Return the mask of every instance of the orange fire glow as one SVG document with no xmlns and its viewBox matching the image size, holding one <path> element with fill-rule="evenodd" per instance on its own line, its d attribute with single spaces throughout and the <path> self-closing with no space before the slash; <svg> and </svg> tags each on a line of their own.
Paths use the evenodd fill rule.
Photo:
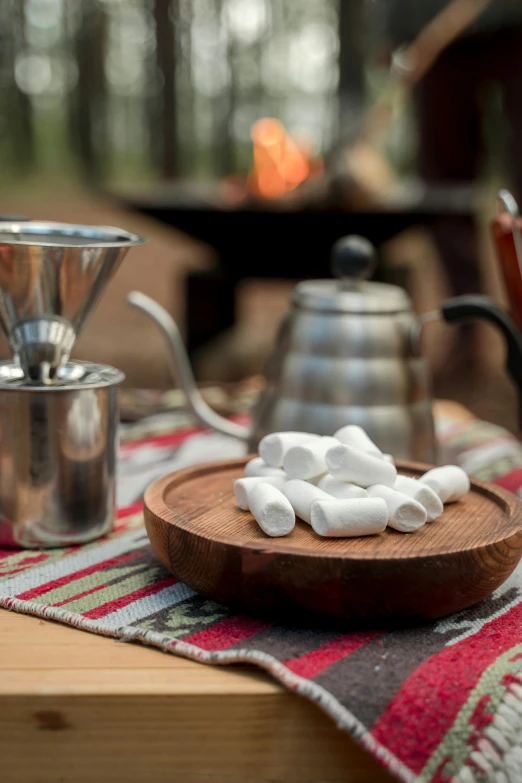
<svg viewBox="0 0 522 783">
<path fill-rule="evenodd" d="M 307 143 L 300 146 L 291 138 L 280 121 L 272 118 L 263 118 L 254 123 L 251 132 L 251 136 L 253 143 L 253 166 L 249 179 L 249 185 L 251 190 L 267 198 L 276 198 L 289 191 L 294 189 L 310 176 L 312 169 L 310 158 L 311 145 Z M 317 172 L 317 163 L 313 168 Z"/>
<path fill-rule="evenodd" d="M 275 199 L 295 189 L 306 180 L 324 172 L 323 158 L 313 156 L 313 139 L 304 137 L 297 140 L 289 135 L 280 121 L 272 118 L 263 118 L 254 123 L 251 130 L 251 136 L 253 143 L 253 163 L 249 176 L 245 179 L 238 175 L 229 175 L 220 182 L 219 189 L 222 198 L 230 204 L 239 204 L 253 194 L 269 199 Z"/>
</svg>

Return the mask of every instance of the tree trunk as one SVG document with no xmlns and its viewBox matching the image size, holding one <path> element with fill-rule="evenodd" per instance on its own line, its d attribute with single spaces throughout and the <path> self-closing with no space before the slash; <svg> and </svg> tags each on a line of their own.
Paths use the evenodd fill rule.
<svg viewBox="0 0 522 783">
<path fill-rule="evenodd" d="M 10 42 L 8 36 L 6 42 L 10 49 L 10 58 L 11 62 L 9 92 L 10 97 L 9 102 L 10 108 L 5 115 L 12 124 L 10 137 L 12 142 L 13 154 L 17 167 L 27 170 L 31 168 L 35 162 L 33 111 L 30 96 L 20 89 L 16 82 L 14 71 L 16 54 L 26 51 L 25 20 L 25 12 L 26 0 L 22 0 L 22 2 L 14 3 L 12 9 L 12 34 Z"/>
<path fill-rule="evenodd" d="M 160 139 L 160 150 L 159 165 L 161 173 L 164 178 L 173 178 L 178 172 L 178 162 L 176 94 L 176 45 L 174 20 L 177 12 L 177 0 L 154 0 L 154 16 L 156 31 L 156 53 L 158 73 L 161 79 L 160 88 L 158 92 L 158 112 Z"/>
<path fill-rule="evenodd" d="M 107 151 L 107 102 L 104 66 L 107 30 L 105 13 L 102 9 L 81 3 L 81 12 L 78 26 L 74 33 L 73 50 L 78 70 L 78 81 L 69 101 L 69 119 L 72 143 L 78 155 L 83 177 L 90 183 L 97 183 L 105 177 L 108 168 Z"/>
<path fill-rule="evenodd" d="M 228 81 L 222 92 L 213 101 L 214 113 L 214 169 L 217 175 L 222 177 L 236 172 L 236 160 L 233 125 L 237 100 L 236 65 L 235 61 L 236 51 L 236 46 L 230 35 L 230 31 L 225 27 L 225 42 L 224 52 L 226 60 L 228 75 Z M 222 12 L 223 4 L 222 0 L 216 0 L 216 16 L 218 26 L 224 24 Z"/>
<path fill-rule="evenodd" d="M 357 129 L 365 101 L 364 63 L 361 42 L 363 0 L 339 0 L 338 22 L 339 40 L 339 85 L 338 89 L 339 107 L 339 137 L 348 137 Z"/>
</svg>

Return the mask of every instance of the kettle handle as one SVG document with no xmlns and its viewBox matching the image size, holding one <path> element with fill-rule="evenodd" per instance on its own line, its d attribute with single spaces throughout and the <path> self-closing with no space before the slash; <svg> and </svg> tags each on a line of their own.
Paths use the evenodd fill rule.
<svg viewBox="0 0 522 783">
<path fill-rule="evenodd" d="M 517 387 L 519 395 L 519 421 L 522 428 L 522 335 L 512 319 L 506 312 L 489 297 L 480 295 L 465 295 L 452 298 L 444 302 L 441 309 L 444 320 L 448 323 L 455 323 L 475 319 L 479 319 L 488 321 L 498 328 L 504 337 L 506 344 L 506 368 L 511 378 Z"/>
</svg>

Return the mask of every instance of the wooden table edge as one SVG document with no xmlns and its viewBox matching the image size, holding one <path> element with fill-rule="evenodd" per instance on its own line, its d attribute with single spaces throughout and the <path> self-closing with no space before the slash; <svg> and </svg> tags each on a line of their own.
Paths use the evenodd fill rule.
<svg viewBox="0 0 522 783">
<path fill-rule="evenodd" d="M 37 617 L 0 609 L 0 749 L 3 771 L 10 783 L 73 783 L 146 781 L 166 776 L 176 783 L 220 783 L 224 779 L 245 782 L 276 780 L 309 783 L 319 780 L 329 783 L 388 783 L 393 779 L 377 762 L 315 705 L 271 680 L 268 674 L 244 667 L 204 665 L 136 643 L 124 643 Z M 215 755 L 209 767 L 207 752 Z M 173 771 L 172 756 L 178 761 Z"/>
</svg>

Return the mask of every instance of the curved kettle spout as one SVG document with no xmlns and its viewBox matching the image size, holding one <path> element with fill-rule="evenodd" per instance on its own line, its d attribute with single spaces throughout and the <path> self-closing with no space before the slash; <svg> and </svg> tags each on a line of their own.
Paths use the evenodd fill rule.
<svg viewBox="0 0 522 783">
<path fill-rule="evenodd" d="M 240 425 L 229 421 L 212 410 L 203 399 L 197 388 L 179 330 L 173 319 L 165 309 L 154 300 L 140 292 L 134 291 L 127 296 L 128 304 L 149 316 L 160 329 L 166 340 L 169 350 L 171 369 L 186 395 L 188 406 L 198 420 L 205 425 L 226 435 L 236 437 L 242 440 L 248 440 L 250 430 Z"/>
</svg>

